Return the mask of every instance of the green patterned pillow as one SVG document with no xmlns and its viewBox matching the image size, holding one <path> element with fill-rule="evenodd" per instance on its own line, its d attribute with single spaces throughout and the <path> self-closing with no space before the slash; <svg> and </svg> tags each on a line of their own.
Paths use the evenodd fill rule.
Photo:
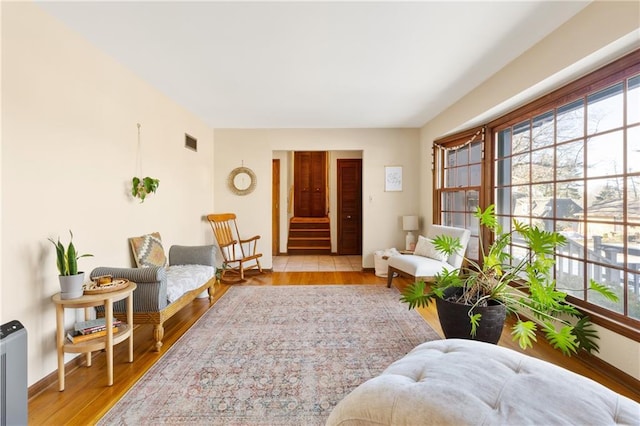
<svg viewBox="0 0 640 426">
<path fill-rule="evenodd" d="M 150 267 L 165 267 L 167 263 L 167 259 L 163 248 L 160 235 L 158 232 L 156 232 L 138 237 L 129 238 L 137 267 L 141 268 Z"/>
</svg>

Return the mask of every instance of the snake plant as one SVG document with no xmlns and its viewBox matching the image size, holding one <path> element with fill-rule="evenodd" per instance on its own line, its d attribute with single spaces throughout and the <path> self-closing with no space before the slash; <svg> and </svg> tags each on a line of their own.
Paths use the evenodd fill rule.
<svg viewBox="0 0 640 426">
<path fill-rule="evenodd" d="M 55 247 L 57 259 L 56 261 L 58 270 L 60 275 L 63 276 L 78 275 L 78 259 L 84 257 L 90 257 L 94 255 L 90 254 L 85 254 L 79 255 L 72 241 L 73 237 L 71 230 L 70 231 L 70 241 L 66 251 L 64 246 L 60 241 L 59 236 L 57 242 L 50 238 L 49 239 Z"/>
</svg>

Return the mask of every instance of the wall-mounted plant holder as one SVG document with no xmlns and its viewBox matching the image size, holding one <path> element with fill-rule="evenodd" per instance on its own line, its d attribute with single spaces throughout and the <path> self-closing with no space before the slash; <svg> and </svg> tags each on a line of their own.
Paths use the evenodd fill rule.
<svg viewBox="0 0 640 426">
<path fill-rule="evenodd" d="M 159 185 L 159 180 L 149 177 L 140 178 L 138 177 L 133 177 L 132 182 L 132 194 L 135 198 L 139 198 L 141 203 L 145 200 L 146 196 L 151 193 L 155 193 Z"/>
<path fill-rule="evenodd" d="M 148 177 L 142 177 L 141 155 L 141 124 L 137 122 L 138 134 L 137 159 L 136 163 L 138 175 L 133 177 L 131 183 L 131 193 L 134 198 L 139 198 L 141 203 L 142 203 L 149 194 L 155 193 L 159 186 L 159 179 Z"/>
</svg>

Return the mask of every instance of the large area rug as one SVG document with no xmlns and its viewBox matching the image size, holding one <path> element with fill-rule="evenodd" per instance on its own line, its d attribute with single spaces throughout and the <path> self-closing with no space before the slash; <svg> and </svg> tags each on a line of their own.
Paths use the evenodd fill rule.
<svg viewBox="0 0 640 426">
<path fill-rule="evenodd" d="M 399 302 L 399 292 L 381 285 L 316 285 L 310 286 L 234 286 L 187 331 L 99 422 L 103 425 L 202 424 L 215 425 L 322 425 L 335 405 L 358 385 L 379 374 L 391 363 L 419 344 L 439 337 L 417 312 L 408 310 L 406 305 Z"/>
</svg>

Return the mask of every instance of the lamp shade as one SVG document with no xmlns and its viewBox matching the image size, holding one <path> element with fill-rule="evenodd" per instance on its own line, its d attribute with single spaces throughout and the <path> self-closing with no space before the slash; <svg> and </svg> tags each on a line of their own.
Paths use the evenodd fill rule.
<svg viewBox="0 0 640 426">
<path fill-rule="evenodd" d="M 418 222 L 418 216 L 412 216 L 403 216 L 403 230 L 406 231 L 410 231 L 417 230 L 419 229 Z"/>
</svg>

